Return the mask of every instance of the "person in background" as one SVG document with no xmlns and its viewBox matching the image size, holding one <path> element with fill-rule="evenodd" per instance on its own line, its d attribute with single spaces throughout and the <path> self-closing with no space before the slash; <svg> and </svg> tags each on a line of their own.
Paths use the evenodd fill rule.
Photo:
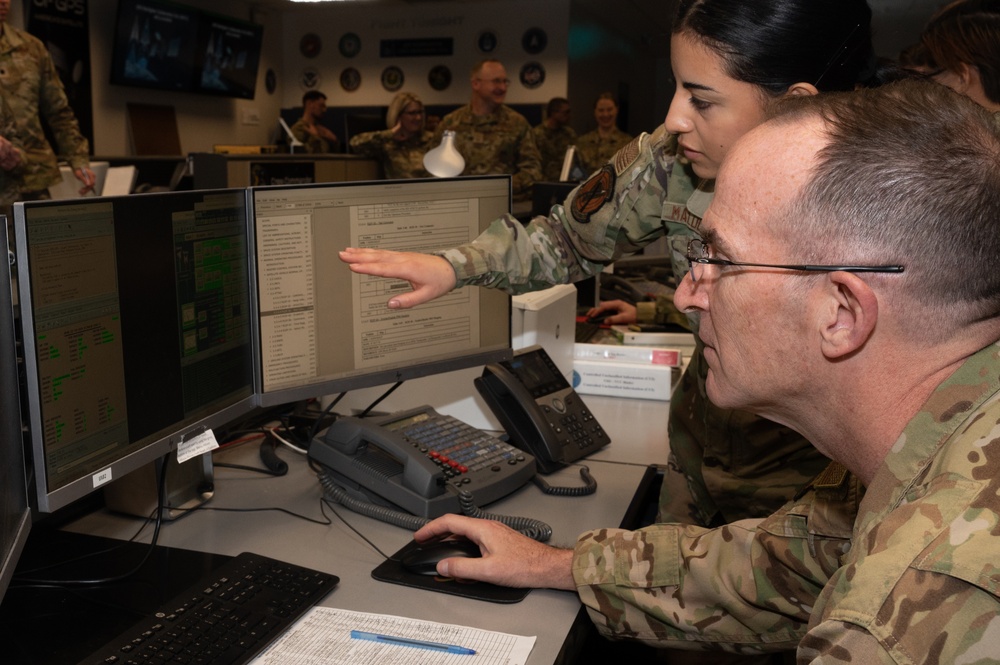
<svg viewBox="0 0 1000 665">
<path fill-rule="evenodd" d="M 575 132 L 569 125 L 571 117 L 571 106 L 569 100 L 559 97 L 550 99 L 546 109 L 546 117 L 544 121 L 532 129 L 535 142 L 541 155 L 543 180 L 554 182 L 559 181 L 566 152 L 569 147 L 575 143 L 577 137 Z"/>
<path fill-rule="evenodd" d="M 351 138 L 349 142 L 352 152 L 379 160 L 386 178 L 391 179 L 430 177 L 423 165 L 423 155 L 434 146 L 432 133 L 425 130 L 425 110 L 422 102 L 415 94 L 408 92 L 400 92 L 395 95 L 388 108 L 386 120 L 389 129 L 359 134 Z"/>
<path fill-rule="evenodd" d="M 316 90 L 309 90 L 302 96 L 303 116 L 290 128 L 292 133 L 305 147 L 307 153 L 314 154 L 339 152 L 339 140 L 335 133 L 322 124 L 322 119 L 327 109 L 327 98 L 325 94 Z"/>
<path fill-rule="evenodd" d="M 511 174 L 514 201 L 530 200 L 532 183 L 541 179 L 541 158 L 528 122 L 522 115 L 504 104 L 510 80 L 502 63 L 494 59 L 480 61 L 472 70 L 470 81 L 472 92 L 470 103 L 444 116 L 436 129 L 433 145 L 438 146 L 445 131 L 455 131 L 455 147 L 465 160 L 465 168 L 462 175 Z"/>
<path fill-rule="evenodd" d="M 23 162 L 24 153 L 6 137 L 15 133 L 15 124 L 13 116 L 4 98 L 0 98 L 0 214 L 8 215 L 8 224 L 12 223 L 12 218 L 10 214 L 10 207 L 17 199 L 19 191 L 18 182 L 18 172 Z M 10 233 L 8 228 L 8 236 L 13 237 Z"/>
<path fill-rule="evenodd" d="M 734 141 L 763 120 L 771 103 L 781 98 L 874 84 L 877 63 L 871 41 L 871 10 L 865 0 L 682 0 L 678 7 L 670 47 L 676 89 L 664 126 L 631 142 L 545 217 L 535 217 L 526 227 L 512 217 L 499 218 L 474 242 L 434 255 L 347 248 L 340 256 L 357 272 L 408 279 L 415 291 L 393 296 L 389 307 L 409 307 L 470 283 L 521 293 L 592 277 L 608 263 L 666 235 L 685 240 L 697 235 L 705 209 L 712 200 L 717 169 Z M 797 433 L 753 414 L 714 406 L 705 393 L 706 370 L 701 347 L 697 347 L 669 403 L 669 449 L 661 494 L 659 520 L 710 526 L 771 514 L 826 468 L 830 461 Z M 857 480 L 835 468 L 826 479 L 832 491 L 852 487 Z M 683 255 L 675 251 L 673 270 L 678 280 L 685 272 Z M 853 517 L 852 492 L 844 493 L 844 514 Z"/>
<path fill-rule="evenodd" d="M 11 131 L 3 136 L 21 150 L 22 164 L 14 171 L 5 171 L 6 177 L 13 178 L 17 188 L 16 201 L 49 199 L 48 188 L 61 181 L 58 159 L 68 162 L 81 186 L 81 194 L 93 189 L 97 180 L 89 165 L 89 143 L 82 134 L 52 59 L 42 42 L 30 34 L 7 24 L 11 0 L 0 0 L 0 92 L 14 121 Z M 50 131 L 58 149 L 58 157 L 46 138 L 43 121 Z"/>
<path fill-rule="evenodd" d="M 710 398 L 721 407 L 747 409 L 788 424 L 859 478 L 867 489 L 853 524 L 830 530 L 830 488 L 812 487 L 770 517 L 711 528 L 659 524 L 635 531 L 609 528 L 586 531 L 567 550 L 540 544 L 497 522 L 454 515 L 438 518 L 415 532 L 417 542 L 456 533 L 479 545 L 481 558 L 446 558 L 436 565 L 440 576 L 512 586 L 576 591 L 602 633 L 612 637 L 687 648 L 766 653 L 794 645 L 798 664 L 996 663 L 1000 604 L 996 583 L 1000 550 L 1000 438 L 1000 275 L 995 262 L 1000 252 L 1000 129 L 990 114 L 967 98 L 929 81 L 909 80 L 870 90 L 788 98 L 771 107 L 772 118 L 738 138 L 720 168 L 715 197 L 683 253 L 689 268 L 675 295 L 678 309 L 698 314 L 708 364 L 707 385 Z M 816 567 L 815 550 L 829 554 L 826 568 Z"/>
<path fill-rule="evenodd" d="M 921 35 L 919 43 L 926 52 L 930 63 L 927 74 L 936 81 L 970 98 L 1000 118 L 1000 0 L 957 0 L 940 9 L 929 21 Z"/>
<path fill-rule="evenodd" d="M 632 137 L 617 127 L 618 105 L 612 93 L 604 92 L 597 97 L 594 107 L 594 115 L 598 128 L 579 137 L 576 143 L 576 150 L 577 158 L 583 168 L 588 174 L 600 168 L 620 149 L 631 141 Z"/>
</svg>

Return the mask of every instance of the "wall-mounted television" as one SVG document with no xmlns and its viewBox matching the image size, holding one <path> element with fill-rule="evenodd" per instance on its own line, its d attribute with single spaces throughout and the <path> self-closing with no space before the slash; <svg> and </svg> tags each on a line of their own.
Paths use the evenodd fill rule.
<svg viewBox="0 0 1000 665">
<path fill-rule="evenodd" d="M 263 27 L 248 21 L 203 11 L 192 7 L 162 0 L 119 0 L 110 79 L 111 84 L 158 89 L 177 92 L 192 92 L 249 99 L 253 99 L 262 45 Z"/>
</svg>

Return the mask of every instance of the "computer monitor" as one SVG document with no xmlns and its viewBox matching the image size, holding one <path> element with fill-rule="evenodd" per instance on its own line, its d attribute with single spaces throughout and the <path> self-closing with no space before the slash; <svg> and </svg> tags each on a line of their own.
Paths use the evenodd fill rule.
<svg viewBox="0 0 1000 665">
<path fill-rule="evenodd" d="M 463 288 L 410 310 L 389 310 L 386 305 L 392 294 L 410 289 L 406 282 L 354 274 L 337 256 L 344 247 L 371 247 L 424 252 L 452 247 L 473 240 L 489 223 L 510 210 L 510 176 L 484 176 L 456 178 L 335 183 L 251 188 L 255 253 L 255 314 L 259 337 L 257 356 L 258 395 L 263 407 L 481 365 L 510 357 L 510 297 L 494 289 Z"/>
<path fill-rule="evenodd" d="M 0 599 L 3 598 L 31 528 L 31 515 L 28 498 L 25 471 L 13 319 L 10 266 L 5 264 L 0 272 Z M 6 215 L 0 215 L 0 237 L 6 247 L 7 235 Z"/>
<path fill-rule="evenodd" d="M 172 451 L 185 440 L 249 413 L 254 407 L 252 334 L 250 314 L 248 221 L 245 189 L 151 193 L 119 197 L 18 203 L 14 208 L 28 418 L 38 511 L 51 512 Z"/>
</svg>

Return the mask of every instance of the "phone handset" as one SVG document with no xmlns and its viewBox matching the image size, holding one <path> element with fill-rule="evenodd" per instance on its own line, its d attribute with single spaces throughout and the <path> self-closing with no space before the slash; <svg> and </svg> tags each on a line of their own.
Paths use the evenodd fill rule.
<svg viewBox="0 0 1000 665">
<path fill-rule="evenodd" d="M 330 426 L 323 439 L 336 451 L 356 464 L 360 459 L 370 463 L 370 467 L 377 472 L 390 458 L 401 465 L 401 482 L 403 487 L 425 498 L 432 498 L 445 493 L 445 478 L 443 470 L 424 454 L 416 454 L 414 446 L 401 435 L 383 427 L 375 427 L 358 418 L 350 417 L 341 417 Z"/>
</svg>

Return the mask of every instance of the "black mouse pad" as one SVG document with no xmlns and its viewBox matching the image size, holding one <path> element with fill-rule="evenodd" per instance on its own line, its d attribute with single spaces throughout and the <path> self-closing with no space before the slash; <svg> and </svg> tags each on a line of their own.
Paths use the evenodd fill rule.
<svg viewBox="0 0 1000 665">
<path fill-rule="evenodd" d="M 405 570 L 399 562 L 406 553 L 418 545 L 412 541 L 372 571 L 372 577 L 380 581 L 485 601 L 509 604 L 519 602 L 527 596 L 531 589 L 504 587 L 482 582 L 461 580 L 433 575 L 422 575 Z"/>
</svg>

